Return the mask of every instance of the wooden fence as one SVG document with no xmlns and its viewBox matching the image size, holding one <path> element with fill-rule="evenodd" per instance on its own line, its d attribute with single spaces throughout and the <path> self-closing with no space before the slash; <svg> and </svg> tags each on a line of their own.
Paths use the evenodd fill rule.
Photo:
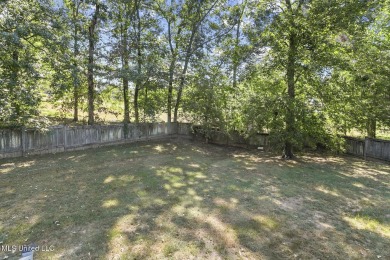
<svg viewBox="0 0 390 260">
<path fill-rule="evenodd" d="M 349 154 L 366 158 L 368 157 L 383 160 L 390 161 L 390 140 L 385 140 L 370 138 L 366 137 L 365 139 L 361 139 L 349 137 L 344 137 L 346 141 L 346 152 Z"/>
<path fill-rule="evenodd" d="M 23 128 L 15 129 L 0 129 L 0 158 L 16 157 L 37 154 L 53 153 L 65 151 L 82 149 L 109 144 L 122 143 L 175 136 L 179 135 L 188 137 L 191 136 L 204 138 L 201 127 L 195 128 L 193 134 L 191 124 L 181 123 L 176 124 L 158 123 L 143 123 L 139 124 L 128 124 L 126 136 L 124 124 L 108 125 L 80 126 L 54 126 L 49 128 L 48 131 L 40 131 L 36 129 Z M 344 137 L 346 142 L 346 153 L 357 156 L 368 158 L 367 157 L 390 161 L 390 141 L 370 138 L 361 139 L 349 137 Z M 208 140 L 212 143 L 228 145 L 243 145 L 267 147 L 268 143 L 268 134 L 259 134 L 244 138 L 238 133 L 234 132 L 228 135 L 218 131 L 211 131 Z"/>
<path fill-rule="evenodd" d="M 269 146 L 268 140 L 269 134 L 267 133 L 258 133 L 247 137 L 243 135 L 236 131 L 231 131 L 229 134 L 218 130 L 214 129 L 208 131 L 207 138 L 203 127 L 198 125 L 199 126 L 194 126 L 194 132 L 193 134 L 194 138 L 198 138 L 203 140 L 207 140 L 210 143 L 232 146 L 259 147 L 265 148 Z"/>
<path fill-rule="evenodd" d="M 90 147 L 98 146 L 107 144 L 129 142 L 159 138 L 165 137 L 169 137 L 173 135 L 181 135 L 190 136 L 191 132 L 191 124 L 176 123 L 169 124 L 165 123 L 142 123 L 140 124 L 128 124 L 127 129 L 127 135 L 125 135 L 125 129 L 123 124 L 111 125 L 77 126 L 54 126 L 49 128 L 48 131 L 40 131 L 36 129 L 21 128 L 19 129 L 0 129 L 0 158 L 15 157 L 36 154 L 53 153 L 71 150 L 83 149 Z"/>
</svg>

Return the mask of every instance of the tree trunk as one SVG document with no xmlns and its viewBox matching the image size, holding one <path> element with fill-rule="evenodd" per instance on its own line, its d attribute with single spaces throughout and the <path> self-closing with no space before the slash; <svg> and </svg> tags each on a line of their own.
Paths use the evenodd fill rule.
<svg viewBox="0 0 390 260">
<path fill-rule="evenodd" d="M 138 103 L 139 89 L 140 89 L 138 84 L 136 84 L 134 92 L 134 99 L 133 103 L 134 102 L 135 118 L 135 123 L 139 123 L 139 107 Z"/>
<path fill-rule="evenodd" d="M 173 92 L 173 83 L 174 73 L 176 61 L 176 52 L 173 47 L 172 41 L 171 26 L 171 21 L 167 19 L 168 25 L 168 39 L 170 48 L 170 52 L 172 56 L 169 68 L 169 77 L 168 88 L 167 107 L 167 123 L 171 123 L 172 102 Z M 178 46 L 176 42 L 176 50 Z"/>
<path fill-rule="evenodd" d="M 167 122 L 171 124 L 172 118 L 171 119 L 172 112 L 173 89 L 174 74 L 177 58 L 178 57 L 179 43 L 180 42 L 176 41 L 175 47 L 173 47 L 171 29 L 171 20 L 167 19 L 168 27 L 168 39 L 170 51 L 171 55 L 172 55 L 170 64 L 169 69 L 168 95 L 167 114 Z M 183 24 L 181 24 L 178 28 L 176 36 L 180 36 L 182 29 Z"/>
<path fill-rule="evenodd" d="M 180 79 L 180 82 L 177 94 L 177 97 L 174 109 L 174 122 L 177 123 L 178 119 L 178 111 L 181 100 L 183 87 L 184 87 L 185 79 L 184 73 L 185 74 L 187 70 L 187 66 L 188 62 L 186 62 L 183 70 L 184 74 L 183 73 Z"/>
<path fill-rule="evenodd" d="M 134 96 L 134 102 L 135 118 L 135 122 L 139 124 L 139 107 L 138 105 L 139 91 L 141 88 L 141 75 L 142 63 L 141 42 L 141 24 L 139 10 L 139 2 L 138 0 L 134 3 L 136 4 L 137 26 L 137 38 L 136 42 L 137 48 L 137 77 Z"/>
<path fill-rule="evenodd" d="M 238 48 L 240 40 L 240 30 L 242 14 L 241 15 L 238 20 L 237 24 L 236 33 L 236 37 L 235 41 L 233 57 L 232 56 L 233 74 L 233 99 L 236 100 L 237 98 L 237 73 L 239 62 L 239 57 Z M 234 104 L 233 103 L 233 107 L 230 103 L 229 115 L 230 119 L 231 121 L 234 117 L 236 108 Z M 245 7 L 244 5 L 242 13 L 243 12 Z M 235 129 L 235 127 L 233 124 L 233 129 Z"/>
<path fill-rule="evenodd" d="M 127 74 L 129 70 L 129 56 L 128 43 L 127 32 L 127 28 L 123 29 L 122 25 L 121 27 L 122 38 L 122 46 L 123 50 L 122 57 L 122 68 L 124 73 L 122 77 L 123 86 L 123 90 L 124 110 L 124 123 L 127 124 L 130 122 L 130 118 L 129 111 L 130 113 L 129 104 L 129 97 L 128 93 L 129 89 L 129 82 Z"/>
<path fill-rule="evenodd" d="M 147 104 L 148 106 L 148 90 L 147 83 L 144 87 L 145 93 L 145 104 L 143 114 L 144 118 L 143 122 L 146 123 L 146 112 L 147 114 L 146 109 Z"/>
<path fill-rule="evenodd" d="M 170 123 L 171 123 L 172 102 L 173 94 L 173 83 L 174 69 L 176 62 L 176 58 L 175 54 L 172 58 L 170 65 L 169 71 L 169 75 L 168 92 L 167 117 L 167 122 Z"/>
<path fill-rule="evenodd" d="M 376 119 L 374 117 L 370 117 L 369 119 L 368 117 L 367 126 L 367 133 L 368 137 L 372 138 L 376 138 Z"/>
<path fill-rule="evenodd" d="M 238 20 L 236 32 L 236 36 L 234 49 L 233 60 L 233 91 L 236 91 L 237 85 L 237 71 L 239 63 L 238 53 L 238 49 L 240 33 L 241 17 Z"/>
<path fill-rule="evenodd" d="M 177 123 L 178 119 L 178 111 L 181 100 L 183 88 L 184 88 L 185 78 L 188 67 L 189 61 L 192 53 L 192 46 L 195 36 L 197 28 L 195 24 L 192 29 L 191 36 L 186 50 L 186 54 L 184 66 L 182 72 L 180 79 L 179 87 L 178 89 L 176 101 L 174 109 L 174 122 Z"/>
<path fill-rule="evenodd" d="M 287 100 L 287 106 L 285 118 L 286 132 L 285 144 L 283 157 L 290 159 L 294 157 L 293 150 L 293 143 L 295 131 L 295 78 L 297 47 L 297 39 L 296 34 L 294 31 L 296 26 L 294 22 L 294 13 L 291 2 L 290 0 L 285 0 L 288 11 L 291 16 L 290 23 L 288 42 L 288 52 L 286 72 L 288 93 Z"/>
<path fill-rule="evenodd" d="M 73 121 L 76 122 L 78 121 L 78 111 L 79 91 L 79 85 L 77 61 L 79 53 L 78 46 L 78 31 L 77 24 L 76 20 L 78 16 L 78 10 L 79 6 L 78 4 L 75 8 L 73 15 L 74 21 L 74 58 L 73 56 L 74 60 L 73 67 L 74 65 L 73 75 L 74 103 L 74 108 Z"/>
<path fill-rule="evenodd" d="M 12 59 L 13 61 L 11 73 L 11 82 L 9 92 L 11 97 L 12 97 L 11 101 L 12 107 L 16 108 L 15 109 L 15 116 L 18 117 L 21 115 L 21 110 L 20 105 L 18 101 L 19 95 L 17 90 L 19 78 L 19 54 L 18 50 L 14 50 L 12 53 Z"/>
<path fill-rule="evenodd" d="M 128 138 L 129 134 L 128 124 L 130 123 L 129 108 L 129 97 L 128 95 L 129 83 L 128 79 L 125 75 L 123 78 L 123 89 L 124 107 L 124 137 L 125 139 Z M 126 64 L 128 68 L 128 62 L 125 62 L 125 66 L 126 68 Z"/>
<path fill-rule="evenodd" d="M 296 35 L 291 32 L 289 38 L 289 46 L 287 68 L 287 84 L 288 88 L 287 107 L 286 115 L 285 119 L 286 129 L 286 136 L 284 152 L 283 158 L 294 158 L 293 152 L 293 148 L 292 141 L 294 140 L 295 128 L 295 114 L 294 110 L 295 110 L 294 106 L 295 96 L 295 64 L 297 47 L 296 46 Z"/>
<path fill-rule="evenodd" d="M 73 121 L 76 122 L 78 121 L 78 110 L 79 96 L 79 92 L 77 83 L 75 84 L 74 82 L 74 106 Z M 78 79 L 74 79 L 75 82 Z M 75 63 L 74 66 L 77 66 Z"/>
<path fill-rule="evenodd" d="M 96 4 L 96 8 L 92 18 L 91 23 L 89 27 L 89 45 L 88 66 L 88 78 L 87 76 L 88 82 L 88 124 L 93 126 L 94 122 L 94 93 L 95 89 L 94 88 L 94 61 L 95 39 L 95 30 L 97 23 L 99 12 L 99 4 Z"/>
<path fill-rule="evenodd" d="M 124 107 L 124 123 L 126 123 L 126 124 L 130 122 L 130 118 L 129 113 L 130 112 L 129 105 L 129 94 L 128 96 L 129 83 L 128 79 L 125 77 L 123 77 L 123 89 Z"/>
</svg>

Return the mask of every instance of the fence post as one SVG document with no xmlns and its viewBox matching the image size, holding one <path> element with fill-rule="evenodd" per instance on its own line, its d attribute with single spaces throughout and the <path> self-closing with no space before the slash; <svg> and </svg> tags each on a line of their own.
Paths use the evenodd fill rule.
<svg viewBox="0 0 390 260">
<path fill-rule="evenodd" d="M 25 126 L 22 126 L 21 129 L 21 140 L 22 156 L 25 156 L 26 148 L 26 135 Z"/>
<path fill-rule="evenodd" d="M 129 133 L 129 126 L 127 122 L 124 122 L 123 125 L 123 139 L 128 139 Z"/>
<path fill-rule="evenodd" d="M 98 144 L 102 144 L 103 142 L 103 140 L 102 129 L 100 125 L 99 126 L 95 125 L 90 126 L 94 128 L 95 128 L 98 135 L 98 138 L 96 140 Z"/>
<path fill-rule="evenodd" d="M 99 140 L 99 144 L 102 144 L 103 142 L 102 130 L 102 126 L 100 125 L 98 125 L 98 130 Z"/>
<path fill-rule="evenodd" d="M 364 160 L 368 159 L 367 158 L 367 154 L 368 144 L 369 141 L 367 137 L 365 137 L 363 148 Z"/>
<path fill-rule="evenodd" d="M 68 150 L 67 149 L 67 127 L 65 124 L 63 127 L 64 141 L 64 151 Z"/>
</svg>

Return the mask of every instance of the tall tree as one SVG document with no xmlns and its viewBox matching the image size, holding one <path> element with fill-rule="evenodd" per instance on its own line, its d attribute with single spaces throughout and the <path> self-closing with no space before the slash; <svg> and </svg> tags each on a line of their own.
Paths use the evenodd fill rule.
<svg viewBox="0 0 390 260">
<path fill-rule="evenodd" d="M 75 0 L 71 1 L 64 2 L 67 3 L 71 11 L 71 19 L 73 26 L 73 72 L 72 70 L 73 86 L 74 109 L 73 116 L 73 121 L 78 121 L 79 101 L 80 84 L 79 60 L 79 40 L 80 36 L 79 35 L 81 30 L 80 25 L 80 9 L 82 4 L 82 0 Z"/>
<path fill-rule="evenodd" d="M 260 10 L 259 14 L 255 19 L 261 30 L 260 39 L 267 53 L 269 68 L 284 71 L 286 92 L 282 93 L 284 100 L 283 114 L 284 118 L 284 157 L 293 158 L 293 148 L 302 144 L 303 140 L 303 135 L 310 132 L 303 129 L 309 126 L 303 121 L 308 117 L 300 115 L 308 108 L 312 107 L 316 98 L 312 90 L 314 85 L 312 78 L 318 78 L 319 68 L 324 67 L 328 60 L 332 61 L 338 58 L 333 52 L 335 44 L 334 38 L 344 31 L 351 29 L 366 12 L 369 7 L 369 3 L 365 1 L 309 1 L 301 0 L 297 1 L 286 0 L 282 1 L 263 1 L 259 4 Z"/>
<path fill-rule="evenodd" d="M 339 56 L 343 57 L 343 66 L 339 66 L 332 74 L 327 83 L 333 94 L 328 97 L 327 101 L 330 112 L 334 121 L 336 121 L 345 134 L 352 130 L 357 130 L 362 133 L 364 133 L 369 137 L 375 138 L 378 126 L 389 126 L 388 109 L 390 104 L 389 93 L 389 80 L 388 51 L 390 44 L 389 38 L 385 36 L 389 34 L 388 26 L 384 25 L 388 22 L 389 7 L 384 3 L 376 5 L 374 13 L 368 12 L 361 20 L 367 26 L 358 26 L 352 31 L 346 32 L 338 37 L 338 41 L 350 51 L 346 53 L 339 52 Z M 342 122 L 338 122 L 338 118 L 342 118 Z"/>
<path fill-rule="evenodd" d="M 89 44 L 88 55 L 88 73 L 87 71 L 88 79 L 88 124 L 93 126 L 94 122 L 94 97 L 95 93 L 94 74 L 94 70 L 95 62 L 94 58 L 95 46 L 97 38 L 96 28 L 98 24 L 98 19 L 101 6 L 97 0 L 94 4 L 95 8 L 88 29 L 88 40 Z"/>
<path fill-rule="evenodd" d="M 138 102 L 139 96 L 139 92 L 141 88 L 141 84 L 142 80 L 141 78 L 142 70 L 142 62 L 141 31 L 141 22 L 140 13 L 141 5 L 140 0 L 135 0 L 136 25 L 136 37 L 135 42 L 137 53 L 136 57 L 137 63 L 137 75 L 134 94 L 134 102 L 135 122 L 139 124 L 139 107 Z"/>
<path fill-rule="evenodd" d="M 298 36 L 296 31 L 297 25 L 294 17 L 294 13 L 299 10 L 303 1 L 299 1 L 298 7 L 294 10 L 292 4 L 290 0 L 286 0 L 287 12 L 288 28 L 290 28 L 287 34 L 288 43 L 287 60 L 286 68 L 287 86 L 287 91 L 288 95 L 287 99 L 286 120 L 285 119 L 287 137 L 285 143 L 284 156 L 288 158 L 293 158 L 293 142 L 292 144 L 295 132 L 295 118 L 294 107 L 295 91 L 297 56 L 298 40 Z"/>
<path fill-rule="evenodd" d="M 155 15 L 150 7 L 151 2 L 138 0 L 133 2 L 117 0 L 112 2 L 113 13 L 116 18 L 113 18 L 112 22 L 114 38 L 118 40 L 112 46 L 111 56 L 113 61 L 119 54 L 122 66 L 120 75 L 123 81 L 125 112 L 125 117 L 128 117 L 125 121 L 129 122 L 129 108 L 130 107 L 128 94 L 129 90 L 129 82 L 134 88 L 133 103 L 135 123 L 140 121 L 140 96 L 141 92 L 150 82 L 152 75 L 156 75 L 161 68 L 157 65 L 161 55 L 161 41 L 155 38 L 160 34 L 160 28 Z"/>
<path fill-rule="evenodd" d="M 134 18 L 134 3 L 129 1 L 119 0 L 110 1 L 110 7 L 112 14 L 111 24 L 112 28 L 112 38 L 110 47 L 111 49 L 110 59 L 116 75 L 113 77 L 121 79 L 122 85 L 123 109 L 124 115 L 123 120 L 125 127 L 125 137 L 128 133 L 128 124 L 130 121 L 130 105 L 129 84 L 132 79 L 131 66 L 131 53 L 132 49 L 131 28 Z M 120 60 L 120 65 L 115 63 L 116 58 Z"/>
<path fill-rule="evenodd" d="M 20 1 L 6 1 L 1 3 L 0 14 L 0 54 L 1 58 L 0 67 L 0 87 L 1 91 L 0 98 L 0 121 L 11 121 L 21 123 L 25 123 L 28 119 L 37 115 L 39 111 L 37 110 L 41 97 L 39 90 L 39 84 L 47 74 L 43 69 L 41 65 L 54 49 L 56 40 L 54 33 L 56 25 L 55 17 L 57 13 L 52 7 L 48 1 Z"/>
<path fill-rule="evenodd" d="M 60 21 L 61 26 L 57 30 L 56 35 L 62 40 L 58 46 L 60 50 L 56 53 L 53 53 L 49 62 L 52 72 L 51 93 L 56 101 L 61 101 L 62 106 L 73 110 L 73 121 L 77 122 L 79 118 L 80 103 L 83 95 L 83 90 L 84 80 L 83 73 L 85 65 L 83 58 L 85 55 L 83 46 L 86 39 L 85 31 L 86 17 L 85 13 L 86 9 L 86 3 L 80 0 L 65 0 L 62 6 L 58 7 L 61 12 Z"/>
<path fill-rule="evenodd" d="M 166 20 L 167 28 L 167 38 L 169 49 L 168 89 L 167 108 L 167 118 L 168 122 L 172 122 L 172 106 L 174 109 L 174 116 L 173 121 L 177 123 L 178 117 L 178 112 L 182 96 L 182 94 L 190 61 L 193 56 L 196 49 L 198 48 L 194 46 L 198 36 L 200 38 L 199 30 L 202 25 L 210 15 L 217 5 L 219 1 L 196 1 L 188 0 L 183 2 L 177 1 L 171 1 L 169 5 L 163 6 L 157 1 L 157 9 L 162 17 Z M 175 82 L 175 76 L 179 61 L 181 62 L 181 66 L 177 84 L 177 94 L 175 102 L 173 102 L 173 93 Z M 198 45 L 202 45 L 200 41 L 198 39 Z"/>
</svg>

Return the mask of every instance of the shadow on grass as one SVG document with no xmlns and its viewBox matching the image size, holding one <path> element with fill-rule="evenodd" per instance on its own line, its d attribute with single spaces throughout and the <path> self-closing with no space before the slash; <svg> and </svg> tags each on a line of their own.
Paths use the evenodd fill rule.
<svg viewBox="0 0 390 260">
<path fill-rule="evenodd" d="M 33 242 L 39 245 L 54 245 L 54 252 L 38 252 L 40 258 L 94 259 L 99 258 L 166 258 L 187 259 L 193 257 L 203 258 L 284 259 L 298 258 L 369 259 L 389 256 L 389 168 L 344 157 L 324 158 L 309 156 L 297 161 L 285 161 L 268 154 L 257 154 L 251 151 L 187 142 L 174 141 L 170 143 L 151 142 L 26 159 L 10 160 L 5 167 L 0 168 L 1 194 L 0 240 L 5 244 L 24 244 Z"/>
</svg>

